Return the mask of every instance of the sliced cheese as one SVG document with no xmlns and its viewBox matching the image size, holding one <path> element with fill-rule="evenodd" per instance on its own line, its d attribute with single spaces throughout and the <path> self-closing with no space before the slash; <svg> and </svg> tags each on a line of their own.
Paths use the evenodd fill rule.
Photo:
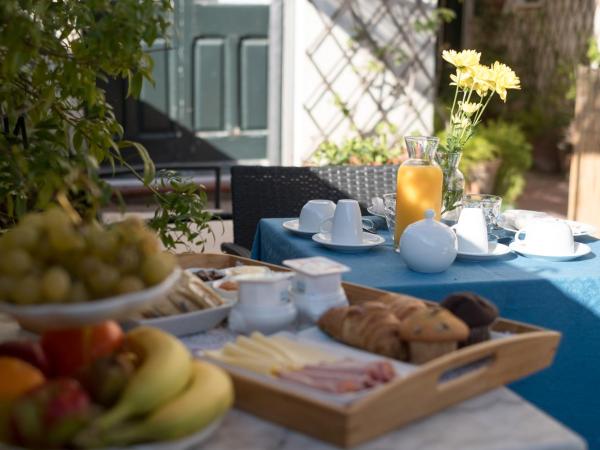
<svg viewBox="0 0 600 450">
<path fill-rule="evenodd" d="M 289 364 L 293 364 L 295 363 L 294 359 L 288 357 L 276 351 L 272 348 L 266 345 L 262 342 L 243 336 L 239 336 L 236 340 L 236 345 L 247 349 L 267 356 L 283 363 Z"/>
<path fill-rule="evenodd" d="M 282 369 L 281 365 L 270 362 L 266 360 L 247 357 L 237 357 L 226 355 L 220 351 L 206 351 L 205 355 L 215 360 L 220 361 L 226 364 L 238 367 L 262 374 L 268 375 L 272 375 L 281 370 Z"/>
<path fill-rule="evenodd" d="M 290 346 L 285 343 L 281 343 L 274 340 L 274 337 L 267 337 L 258 332 L 254 332 L 250 335 L 252 339 L 268 348 L 273 352 L 279 355 L 292 363 L 296 365 L 304 363 L 304 358 Z"/>
<path fill-rule="evenodd" d="M 273 340 L 275 344 L 282 346 L 293 352 L 300 361 L 301 365 L 312 364 L 316 364 L 322 362 L 331 362 L 339 360 L 340 358 L 334 354 L 323 351 L 308 345 L 303 344 L 283 336 L 274 336 L 268 339 Z"/>
</svg>

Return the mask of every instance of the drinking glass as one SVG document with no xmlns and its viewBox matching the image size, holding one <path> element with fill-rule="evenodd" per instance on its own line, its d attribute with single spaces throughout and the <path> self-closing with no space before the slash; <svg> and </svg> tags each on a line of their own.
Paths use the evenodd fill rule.
<svg viewBox="0 0 600 450">
<path fill-rule="evenodd" d="M 395 234 L 396 212 L 396 193 L 389 193 L 383 195 L 384 209 L 384 213 L 388 229 L 393 239 Z"/>
<path fill-rule="evenodd" d="M 489 236 L 497 227 L 497 222 L 500 212 L 502 200 L 502 197 L 494 195 L 484 194 L 466 194 L 463 199 L 463 207 L 479 208 L 483 210 Z"/>
</svg>

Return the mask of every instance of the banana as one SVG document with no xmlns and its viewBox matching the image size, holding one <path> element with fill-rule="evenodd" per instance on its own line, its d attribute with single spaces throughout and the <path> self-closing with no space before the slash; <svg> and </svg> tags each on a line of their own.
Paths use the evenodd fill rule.
<svg viewBox="0 0 600 450">
<path fill-rule="evenodd" d="M 185 387 L 191 375 L 192 363 L 191 354 L 179 340 L 167 333 L 155 328 L 147 327 L 139 327 L 126 334 L 125 345 L 140 357 L 142 363 L 128 382 L 116 405 L 96 420 L 91 426 L 99 430 L 105 430 L 131 417 L 146 414 L 178 395 Z"/>
<path fill-rule="evenodd" d="M 126 445 L 134 443 L 177 439 L 193 433 L 202 429 L 223 415 L 233 404 L 234 394 L 232 382 L 228 374 L 218 367 L 206 362 L 195 360 L 192 364 L 192 372 L 191 379 L 184 391 L 169 402 L 160 407 L 143 420 L 139 422 L 120 426 L 107 433 L 105 445 Z"/>
</svg>

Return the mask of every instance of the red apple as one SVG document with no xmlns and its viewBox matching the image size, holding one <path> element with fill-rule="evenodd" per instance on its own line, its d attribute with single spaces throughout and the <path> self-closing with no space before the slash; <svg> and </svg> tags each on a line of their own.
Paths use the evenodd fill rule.
<svg viewBox="0 0 600 450">
<path fill-rule="evenodd" d="M 92 415 L 92 406 L 88 395 L 76 380 L 68 378 L 57 378 L 28 393 L 16 401 L 11 408 L 11 425 L 15 442 L 26 447 L 35 448 L 57 448 L 65 445 L 88 423 Z"/>
<path fill-rule="evenodd" d="M 0 344 L 0 356 L 8 356 L 18 358 L 32 365 L 40 370 L 44 375 L 48 376 L 50 372 L 49 364 L 45 354 L 39 342 L 33 341 L 7 341 Z"/>
<path fill-rule="evenodd" d="M 98 324 L 77 328 L 47 331 L 42 335 L 41 344 L 50 362 L 52 373 L 57 376 L 75 377 L 81 370 L 89 365 L 98 358 L 110 355 L 120 348 L 123 342 L 124 334 L 119 325 L 113 321 L 108 321 Z"/>
</svg>

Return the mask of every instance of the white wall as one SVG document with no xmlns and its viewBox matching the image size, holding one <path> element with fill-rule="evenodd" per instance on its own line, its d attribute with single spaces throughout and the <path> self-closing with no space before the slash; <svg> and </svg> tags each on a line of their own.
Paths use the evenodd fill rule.
<svg viewBox="0 0 600 450">
<path fill-rule="evenodd" d="M 430 10 L 436 6 L 436 0 L 362 0 L 352 2 L 364 20 L 379 16 L 375 14 L 382 2 L 387 1 L 393 13 L 382 15 L 370 34 L 381 43 L 395 39 L 392 49 L 404 52 L 406 60 L 392 67 L 378 74 L 366 68 L 376 60 L 367 47 L 362 47 L 350 58 L 352 65 L 344 55 L 350 54 L 351 37 L 357 29 L 347 8 L 332 21 L 332 16 L 344 0 L 284 0 L 283 33 L 284 37 L 282 99 L 282 164 L 301 165 L 326 137 L 338 142 L 354 134 L 351 121 L 346 119 L 335 102 L 331 89 L 348 105 L 355 125 L 360 131 L 369 132 L 385 116 L 399 128 L 399 134 L 416 132 L 431 133 L 433 129 L 433 83 L 435 64 L 435 37 L 429 34 L 410 32 L 408 24 L 423 18 L 417 4 Z M 327 25 L 333 23 L 332 33 L 323 39 Z M 367 83 L 373 78 L 377 79 L 375 85 L 363 92 Z M 314 51 L 312 59 L 307 55 L 307 50 Z M 307 109 L 311 110 L 314 117 L 310 117 Z"/>
</svg>

